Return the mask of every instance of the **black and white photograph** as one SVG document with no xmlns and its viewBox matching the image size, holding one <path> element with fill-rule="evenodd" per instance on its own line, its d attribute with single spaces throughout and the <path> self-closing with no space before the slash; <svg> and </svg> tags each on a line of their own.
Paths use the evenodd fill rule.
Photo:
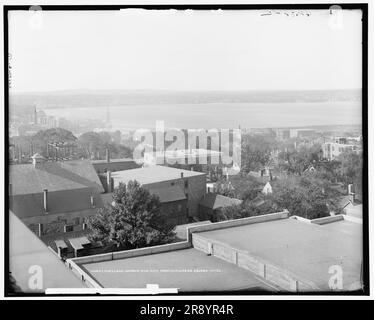
<svg viewBox="0 0 374 320">
<path fill-rule="evenodd" d="M 283 4 L 132 4 L 5 5 L 3 13 L 4 61 L 4 233 L 5 297 L 122 297 L 260 296 L 267 297 L 322 295 L 335 296 L 346 295 L 367 296 L 369 291 L 368 100 L 368 3 Z M 184 309 L 187 314 L 234 314 L 231 306 L 205 306 Z M 137 314 L 172 316 L 179 310 L 159 309 L 146 304 Z"/>
</svg>

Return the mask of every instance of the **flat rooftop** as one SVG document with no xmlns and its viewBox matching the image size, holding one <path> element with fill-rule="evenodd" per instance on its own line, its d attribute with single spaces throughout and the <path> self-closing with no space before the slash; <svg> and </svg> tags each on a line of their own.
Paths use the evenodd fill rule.
<svg viewBox="0 0 374 320">
<path fill-rule="evenodd" d="M 84 264 L 79 265 L 104 287 L 111 288 L 144 288 L 149 284 L 158 284 L 160 288 L 178 288 L 178 292 L 200 292 L 248 290 L 255 291 L 273 291 L 274 289 L 263 282 L 254 274 L 249 271 L 239 268 L 234 265 L 203 253 L 193 248 L 179 250 L 116 260 Z"/>
<path fill-rule="evenodd" d="M 198 172 L 194 171 L 185 170 L 162 166 L 152 166 L 148 167 L 113 172 L 111 175 L 114 181 L 114 186 L 117 187 L 120 182 L 126 183 L 132 180 L 137 180 L 140 184 L 144 185 L 158 182 L 163 181 L 175 180 L 181 178 L 181 173 L 183 173 L 184 178 L 189 178 L 189 177 L 205 175 L 205 173 Z"/>
<path fill-rule="evenodd" d="M 208 239 L 213 242 L 223 243 L 236 249 L 246 251 L 253 255 L 292 273 L 303 279 L 311 281 L 322 290 L 329 290 L 328 282 L 331 276 L 328 269 L 336 264 L 343 268 L 343 290 L 356 290 L 360 288 L 360 275 L 363 252 L 362 243 L 362 225 L 354 222 L 342 221 L 321 225 L 303 222 L 293 219 L 277 220 L 197 233 L 198 235 Z"/>
</svg>

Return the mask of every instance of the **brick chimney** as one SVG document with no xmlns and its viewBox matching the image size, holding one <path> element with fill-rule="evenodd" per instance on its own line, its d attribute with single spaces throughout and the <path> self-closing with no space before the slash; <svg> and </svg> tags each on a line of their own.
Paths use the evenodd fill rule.
<svg viewBox="0 0 374 320">
<path fill-rule="evenodd" d="M 48 213 L 48 191 L 49 190 L 45 189 L 43 191 L 43 204 L 45 212 L 46 213 Z"/>
</svg>

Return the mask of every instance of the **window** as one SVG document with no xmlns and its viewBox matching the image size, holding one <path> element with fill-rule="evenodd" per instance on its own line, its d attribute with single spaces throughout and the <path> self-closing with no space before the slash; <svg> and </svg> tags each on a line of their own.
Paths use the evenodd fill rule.
<svg viewBox="0 0 374 320">
<path fill-rule="evenodd" d="M 74 227 L 71 225 L 66 225 L 64 226 L 64 230 L 65 234 L 67 232 L 73 232 L 74 231 Z"/>
</svg>

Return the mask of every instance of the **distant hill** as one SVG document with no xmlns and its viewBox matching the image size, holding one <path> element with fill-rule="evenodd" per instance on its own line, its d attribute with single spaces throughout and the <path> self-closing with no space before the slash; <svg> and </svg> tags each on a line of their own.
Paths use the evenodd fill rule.
<svg viewBox="0 0 374 320">
<path fill-rule="evenodd" d="M 80 90 L 69 90 L 65 91 L 59 91 L 39 93 L 10 94 L 10 103 L 11 107 L 36 105 L 40 108 L 89 107 L 100 107 L 141 104 L 170 104 L 213 103 L 248 103 L 259 102 L 263 103 L 286 102 L 316 102 L 339 101 L 359 101 L 361 98 L 361 90 L 331 90 L 325 91 L 321 90 L 303 91 L 176 91 L 128 90 L 112 90 L 102 91 Z"/>
</svg>

